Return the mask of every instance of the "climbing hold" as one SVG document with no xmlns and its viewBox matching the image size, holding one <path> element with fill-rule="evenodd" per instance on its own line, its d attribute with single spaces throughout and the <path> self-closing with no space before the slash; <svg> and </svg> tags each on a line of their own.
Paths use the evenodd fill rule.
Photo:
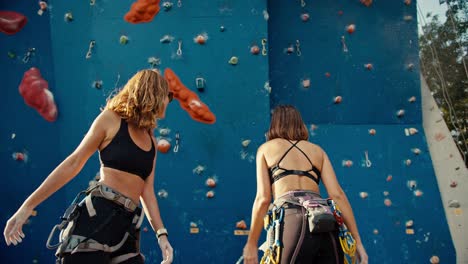
<svg viewBox="0 0 468 264">
<path fill-rule="evenodd" d="M 190 232 L 191 234 L 195 234 L 199 233 L 199 229 L 196 223 L 194 222 L 190 222 Z"/>
<path fill-rule="evenodd" d="M 150 67 L 155 67 L 160 65 L 161 64 L 161 60 L 159 58 L 153 57 L 149 57 L 147 60 L 147 62 L 152 66 Z"/>
<path fill-rule="evenodd" d="M 209 198 L 213 198 L 214 196 L 214 191 L 209 191 L 206 193 L 206 197 Z"/>
<path fill-rule="evenodd" d="M 33 67 L 24 73 L 23 78 L 19 86 L 19 91 L 24 100 L 27 105 L 37 110 L 41 116 L 45 119 L 50 122 L 55 121 L 57 117 L 57 108 L 55 104 L 53 94 L 49 91 L 48 86 L 48 82 L 42 78 L 41 74 L 39 69 Z"/>
<path fill-rule="evenodd" d="M 214 178 L 208 178 L 206 181 L 206 185 L 211 188 L 217 187 L 216 186 L 216 182 Z"/>
<path fill-rule="evenodd" d="M 11 139 L 15 139 L 16 135 L 17 134 L 13 133 L 12 132 Z"/>
<path fill-rule="evenodd" d="M 334 99 L 334 103 L 337 104 L 341 103 L 342 101 L 342 97 L 340 96 L 336 96 Z"/>
<path fill-rule="evenodd" d="M 399 110 L 398 110 L 396 115 L 398 116 L 396 117 L 403 117 L 405 113 L 405 110 L 401 109 Z"/>
<path fill-rule="evenodd" d="M 271 87 L 269 83 L 269 81 L 266 81 L 264 85 L 264 89 L 269 93 L 271 93 L 272 88 Z"/>
<path fill-rule="evenodd" d="M 360 0 L 361 3 L 367 7 L 368 7 L 372 4 L 372 0 Z"/>
<path fill-rule="evenodd" d="M 205 33 L 201 33 L 203 34 L 199 34 L 194 38 L 194 42 L 200 44 L 200 45 L 204 45 L 206 42 L 208 38 L 207 34 Z"/>
<path fill-rule="evenodd" d="M 243 140 L 241 143 L 244 148 L 247 148 L 251 142 L 251 140 L 247 139 L 248 140 Z"/>
<path fill-rule="evenodd" d="M 310 130 L 314 131 L 318 129 L 318 126 L 314 124 L 311 124 L 310 126 Z"/>
<path fill-rule="evenodd" d="M 121 35 L 119 40 L 120 44 L 125 45 L 129 42 L 129 38 L 127 36 L 123 35 Z"/>
<path fill-rule="evenodd" d="M 414 180 L 411 180 L 407 181 L 407 186 L 410 190 L 414 190 L 417 186 L 417 182 Z"/>
<path fill-rule="evenodd" d="M 161 43 L 169 43 L 173 41 L 174 37 L 173 37 L 169 35 L 164 35 L 160 40 Z"/>
<path fill-rule="evenodd" d="M 325 75 L 328 79 L 329 78 L 331 77 L 331 74 L 328 72 L 326 72 Z"/>
<path fill-rule="evenodd" d="M 149 231 L 148 227 L 145 226 L 142 230 L 142 231 L 146 233 L 147 232 Z"/>
<path fill-rule="evenodd" d="M 204 166 L 200 165 L 199 165 L 193 169 L 193 173 L 196 174 L 200 175 L 204 172 L 206 168 Z"/>
<path fill-rule="evenodd" d="M 162 5 L 164 9 L 164 11 L 168 12 L 166 11 L 168 11 L 172 8 L 173 4 L 172 2 L 165 1 L 165 3 L 164 1 Z"/>
<path fill-rule="evenodd" d="M 414 235 L 415 231 L 414 233 L 414 229 L 411 228 L 407 228 L 406 230 L 406 234 L 410 235 Z"/>
<path fill-rule="evenodd" d="M 260 49 L 259 46 L 255 45 L 254 45 L 252 46 L 251 46 L 250 51 L 253 55 L 257 55 L 260 53 Z"/>
<path fill-rule="evenodd" d="M 44 12 L 45 11 L 47 10 L 47 6 L 48 7 L 46 2 L 44 1 L 40 1 L 38 2 L 39 6 L 39 9 L 37 13 L 37 14 L 41 16 Z"/>
<path fill-rule="evenodd" d="M 370 63 L 368 63 L 364 65 L 365 68 L 370 71 L 371 70 L 373 69 L 373 65 Z"/>
<path fill-rule="evenodd" d="M 224 32 L 225 31 L 225 27 L 224 26 L 220 26 L 220 32 Z"/>
<path fill-rule="evenodd" d="M 268 10 L 263 10 L 262 14 L 263 13 L 264 20 L 268 21 L 269 19 L 269 15 L 267 11 Z"/>
<path fill-rule="evenodd" d="M 406 21 L 410 21 L 414 18 L 410 15 L 406 15 L 402 18 Z"/>
<path fill-rule="evenodd" d="M 169 68 L 165 68 L 164 75 L 169 85 L 169 89 L 174 93 L 174 97 L 178 100 L 181 107 L 190 115 L 192 119 L 202 123 L 211 124 L 215 123 L 216 119 L 215 115 L 210 111 L 209 107 L 200 100 L 197 94 L 188 89 L 180 80 L 174 72 Z"/>
<path fill-rule="evenodd" d="M 393 176 L 392 175 L 388 175 L 386 179 L 387 182 L 390 182 L 392 180 Z"/>
<path fill-rule="evenodd" d="M 15 59 L 16 58 L 16 54 L 14 52 L 10 51 L 9 50 L 7 54 L 10 59 Z"/>
<path fill-rule="evenodd" d="M 168 196 L 168 192 L 164 189 L 162 189 L 158 191 L 157 195 L 162 198 L 167 198 Z"/>
<path fill-rule="evenodd" d="M 171 130 L 168 128 L 159 128 L 159 134 L 162 136 L 168 136 Z"/>
<path fill-rule="evenodd" d="M 205 88 L 205 80 L 203 78 L 199 77 L 195 80 L 196 87 L 199 92 L 203 92 Z"/>
<path fill-rule="evenodd" d="M 455 181 L 451 181 L 450 186 L 451 187 L 453 188 L 457 187 L 458 183 Z"/>
<path fill-rule="evenodd" d="M 285 50 L 286 53 L 288 54 L 292 54 L 294 51 L 294 47 L 291 43 Z"/>
<path fill-rule="evenodd" d="M 424 193 L 420 190 L 416 190 L 415 189 L 414 194 L 416 197 L 421 197 L 423 194 Z"/>
<path fill-rule="evenodd" d="M 419 155 L 421 152 L 422 151 L 418 148 L 414 148 L 410 150 L 416 155 Z"/>
<path fill-rule="evenodd" d="M 388 191 L 384 191 L 383 194 L 384 196 L 388 196 L 389 194 L 389 192 Z"/>
<path fill-rule="evenodd" d="M 22 14 L 16 12 L 10 11 L 0 11 L 0 31 L 8 35 L 12 35 L 17 33 L 18 32 L 24 27 L 28 20 L 27 17 Z"/>
<path fill-rule="evenodd" d="M 368 131 L 370 135 L 375 135 L 376 134 L 376 130 L 374 129 L 369 129 Z"/>
<path fill-rule="evenodd" d="M 157 141 L 157 147 L 158 151 L 162 153 L 166 153 L 170 150 L 171 146 L 169 141 L 163 138 L 162 138 Z"/>
<path fill-rule="evenodd" d="M 233 58 L 232 56 L 228 62 L 229 64 L 233 65 L 237 65 L 238 63 L 238 58 L 235 56 L 233 56 Z"/>
<path fill-rule="evenodd" d="M 405 166 L 410 166 L 412 162 L 410 159 L 408 159 L 403 162 L 407 165 Z"/>
<path fill-rule="evenodd" d="M 414 224 L 414 221 L 412 220 L 408 220 L 407 222 L 406 220 L 405 226 L 408 228 L 412 228 Z"/>
<path fill-rule="evenodd" d="M 406 70 L 412 71 L 414 68 L 414 64 L 413 63 L 409 63 L 410 64 L 407 64 L 406 68 L 408 69 Z"/>
<path fill-rule="evenodd" d="M 27 162 L 28 157 L 26 153 L 19 152 L 15 152 L 12 154 L 12 158 L 17 161 Z"/>
<path fill-rule="evenodd" d="M 242 229 L 243 230 L 247 229 L 247 225 L 245 221 L 244 220 L 240 220 L 242 221 L 238 221 L 236 224 L 236 228 L 238 229 Z"/>
<path fill-rule="evenodd" d="M 339 16 L 341 16 L 345 13 L 341 10 L 339 10 L 338 13 Z"/>
<path fill-rule="evenodd" d="M 449 200 L 449 202 L 448 206 L 451 208 L 459 208 L 460 206 L 460 205 L 459 201 L 455 200 Z"/>
<path fill-rule="evenodd" d="M 305 13 L 301 14 L 301 19 L 303 22 L 307 22 L 310 18 L 310 15 L 308 13 Z"/>
<path fill-rule="evenodd" d="M 379 233 L 378 229 L 373 229 L 373 234 L 375 235 L 379 234 Z"/>
<path fill-rule="evenodd" d="M 412 103 L 416 101 L 416 97 L 414 96 L 411 97 L 407 100 L 411 103 Z"/>
<path fill-rule="evenodd" d="M 97 89 L 101 89 L 103 85 L 103 81 L 101 80 L 97 80 L 92 83 L 92 87 L 96 88 Z"/>
<path fill-rule="evenodd" d="M 385 206 L 390 207 L 392 204 L 391 200 L 388 198 L 387 197 L 384 201 Z"/>
<path fill-rule="evenodd" d="M 130 23 L 134 24 L 139 23 L 150 22 L 156 15 L 159 12 L 160 8 L 159 6 L 160 0 L 138 0 L 132 4 L 130 9 L 124 17 L 124 20 Z"/>
<path fill-rule="evenodd" d="M 310 80 L 311 79 L 307 78 L 302 80 L 302 84 L 303 88 L 309 88 L 310 86 Z"/>
<path fill-rule="evenodd" d="M 73 20 L 73 14 L 71 12 L 67 12 L 64 16 L 64 20 L 67 22 L 72 22 Z"/>
<path fill-rule="evenodd" d="M 346 27 L 346 31 L 350 34 L 354 33 L 356 28 L 355 24 L 351 24 Z"/>
<path fill-rule="evenodd" d="M 368 193 L 366 192 L 360 192 L 359 195 L 362 199 L 364 199 L 368 197 Z"/>
<path fill-rule="evenodd" d="M 439 264 L 440 262 L 440 261 L 439 257 L 434 255 L 434 257 L 433 255 L 430 259 L 430 263 L 433 264 Z"/>
<path fill-rule="evenodd" d="M 407 136 L 414 135 L 418 133 L 418 130 L 415 128 L 405 128 L 405 135 Z"/>
<path fill-rule="evenodd" d="M 343 166 L 350 167 L 354 164 L 353 163 L 351 160 L 344 160 L 342 163 Z"/>
</svg>

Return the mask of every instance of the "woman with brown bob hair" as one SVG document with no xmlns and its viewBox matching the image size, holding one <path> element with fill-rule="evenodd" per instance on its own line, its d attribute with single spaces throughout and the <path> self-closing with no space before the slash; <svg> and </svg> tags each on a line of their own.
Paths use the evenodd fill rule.
<svg viewBox="0 0 468 264">
<path fill-rule="evenodd" d="M 256 197 L 253 205 L 250 232 L 243 252 L 244 262 L 248 264 L 258 263 L 258 242 L 261 232 L 262 226 L 274 228 L 268 229 L 266 246 L 264 260 L 270 258 L 271 262 L 265 261 L 265 263 L 343 263 L 344 259 L 343 251 L 338 238 L 338 225 L 331 211 L 326 214 L 322 214 L 327 207 L 327 200 L 321 198 L 319 191 L 320 179 L 324 183 L 328 194 L 341 208 L 344 220 L 355 240 L 358 257 L 361 263 L 368 263 L 368 257 L 361 241 L 351 207 L 345 195 L 336 178 L 331 162 L 323 149 L 315 144 L 308 142 L 309 134 L 298 110 L 291 105 L 280 105 L 274 109 L 269 130 L 266 135 L 268 141 L 258 148 L 256 160 L 257 190 Z M 274 201 L 270 210 L 268 209 L 273 197 Z"/>
<path fill-rule="evenodd" d="M 57 248 L 56 254 L 58 263 L 72 264 L 77 263 L 144 263 L 144 259 L 139 250 L 139 240 L 140 228 L 145 212 L 151 226 L 156 232 L 158 243 L 161 249 L 164 263 L 172 263 L 173 250 L 168 240 L 168 235 L 161 218 L 154 188 L 154 171 L 156 159 L 156 141 L 153 132 L 157 125 L 157 119 L 164 118 L 167 105 L 173 98 L 166 81 L 156 70 L 141 70 L 135 74 L 115 96 L 108 101 L 105 108 L 94 121 L 85 137 L 79 145 L 44 181 L 24 202 L 14 215 L 8 221 L 3 234 L 7 244 L 17 245 L 25 236 L 21 228 L 37 206 L 75 177 L 81 170 L 92 154 L 98 151 L 101 163 L 100 179 L 78 195 L 62 217 L 62 222 L 54 227 L 47 242 L 48 248 Z M 58 245 L 51 245 L 51 239 L 56 231 L 60 231 L 60 239 Z M 139 205 L 141 200 L 143 210 Z"/>
</svg>

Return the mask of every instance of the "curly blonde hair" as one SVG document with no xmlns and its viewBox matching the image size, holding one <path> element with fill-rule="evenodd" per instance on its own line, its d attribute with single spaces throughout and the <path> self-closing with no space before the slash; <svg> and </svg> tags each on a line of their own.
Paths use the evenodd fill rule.
<svg viewBox="0 0 468 264">
<path fill-rule="evenodd" d="M 157 127 L 156 120 L 164 111 L 164 102 L 166 97 L 168 96 L 169 90 L 167 82 L 164 78 L 158 71 L 146 69 L 138 72 L 132 76 L 121 90 L 117 94 L 107 101 L 105 108 L 115 112 L 128 122 L 135 124 L 137 127 L 151 130 Z"/>
</svg>

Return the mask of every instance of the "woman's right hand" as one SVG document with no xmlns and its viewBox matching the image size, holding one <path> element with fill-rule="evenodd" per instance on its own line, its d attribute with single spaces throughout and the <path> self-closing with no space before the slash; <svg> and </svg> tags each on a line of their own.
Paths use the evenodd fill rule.
<svg viewBox="0 0 468 264">
<path fill-rule="evenodd" d="M 363 264 L 368 264 L 368 256 L 365 249 L 364 250 L 363 244 L 358 244 L 356 247 L 358 262 L 358 263 Z"/>
<path fill-rule="evenodd" d="M 32 209 L 26 207 L 22 207 L 8 220 L 4 230 L 4 237 L 6 242 L 8 246 L 12 244 L 16 245 L 22 242 L 22 240 L 25 236 L 22 230 L 23 225 L 24 225 L 28 218 L 32 215 L 33 211 Z"/>
</svg>

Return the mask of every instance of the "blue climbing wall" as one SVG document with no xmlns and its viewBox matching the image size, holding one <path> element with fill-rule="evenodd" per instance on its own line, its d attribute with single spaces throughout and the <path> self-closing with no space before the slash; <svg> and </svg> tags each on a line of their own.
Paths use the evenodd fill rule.
<svg viewBox="0 0 468 264">
<path fill-rule="evenodd" d="M 444 262 L 455 263 L 455 255 L 422 125 L 416 11 L 415 2 L 408 6 L 401 1 L 377 1 L 369 8 L 352 1 L 307 1 L 304 7 L 300 2 L 268 1 L 269 23 L 271 106 L 287 103 L 297 105 L 311 131 L 311 141 L 320 145 L 328 152 L 338 178 L 354 209 L 360 233 L 372 263 L 428 263 L 431 256 L 436 255 Z M 404 132 L 415 127 L 419 132 L 411 136 Z M 304 87 L 302 80 L 310 80 L 310 87 Z M 310 17 L 306 22 L 301 19 L 304 13 Z M 349 25 L 354 25 L 354 31 L 348 32 Z M 407 221 L 413 221 L 413 226 L 406 227 Z M 341 102 L 334 102 L 337 96 L 341 96 Z M 421 150 L 419 156 L 414 153 L 415 149 Z M 408 101 L 414 95 L 416 102 Z M 402 109 L 405 115 L 396 115 Z M 374 136 L 368 131 L 375 131 Z"/>
<path fill-rule="evenodd" d="M 417 32 L 414 5 L 406 6 L 398 1 L 380 1 L 370 8 L 365 8 L 356 1 L 308 1 L 302 8 L 299 1 L 201 1 L 174 1 L 171 10 L 162 10 L 150 23 L 130 24 L 122 20 L 133 1 L 87 1 L 48 1 L 49 9 L 40 17 L 37 3 L 22 0 L 0 2 L 0 9 L 21 12 L 30 19 L 24 29 L 13 36 L 0 35 L 0 63 L 6 101 L 0 106 L 6 118 L 0 130 L 0 156 L 6 188 L 2 191 L 0 219 L 3 224 L 39 184 L 79 143 L 111 92 L 120 87 L 139 69 L 152 67 L 147 60 L 152 57 L 160 59 L 159 69 L 171 68 L 186 86 L 196 92 L 217 116 L 216 124 L 208 125 L 196 122 L 175 102 L 168 107 L 166 119 L 159 122 L 159 128 L 170 128 L 170 133 L 163 137 L 157 129 L 154 136 L 167 138 L 174 146 L 176 132 L 180 135 L 179 151 L 158 155 L 155 189 L 159 196 L 162 217 L 170 233 L 170 240 L 175 250 L 175 263 L 234 263 L 241 254 L 246 237 L 235 233 L 237 221 L 244 220 L 249 224 L 251 207 L 255 193 L 255 149 L 264 142 L 264 134 L 268 127 L 270 108 L 280 103 L 291 103 L 298 107 L 311 130 L 311 141 L 318 143 L 329 153 L 339 178 L 353 206 L 363 240 L 373 263 L 426 263 L 431 255 L 438 255 L 445 263 L 454 263 L 455 256 L 422 128 L 418 70 Z M 37 208 L 38 214 L 25 227 L 26 239 L 20 246 L 9 248 L 0 242 L 0 259 L 6 263 L 49 263 L 54 260 L 53 253 L 44 247 L 50 230 L 78 191 L 84 189 L 99 170 L 98 156 L 94 155 L 75 179 Z M 37 67 L 48 82 L 59 110 L 58 120 L 50 124 L 24 103 L 17 90 L 23 73 L 31 67 Z M 162 258 L 152 231 L 142 233 L 142 249 L 149 263 L 159 263 Z M 262 39 L 267 39 L 268 56 L 250 54 L 250 48 L 256 44 L 262 51 Z M 206 80 L 205 92 L 198 92 L 194 82 L 199 76 Z M 25 152 L 28 156 L 26 163 L 12 159 L 13 152 Z M 208 37 L 205 45 L 194 44 L 194 37 L 206 33 Z M 27 63 L 21 60 L 31 46 L 37 50 Z M 412 219 L 414 235 L 406 235 L 405 222 Z M 217 186 L 213 189 L 204 185 L 207 178 L 216 178 Z M 418 128 L 419 134 L 406 137 L 404 129 Z M 348 24 L 356 24 L 356 31 L 351 35 L 344 30 Z M 159 42 L 165 34 L 174 37 L 171 43 Z M 90 41 L 96 41 L 90 57 L 86 59 Z M 364 151 L 368 151 L 371 167 L 365 167 Z M 238 66 L 227 63 L 233 55 L 239 58 Z M 129 40 L 125 46 L 119 42 L 120 36 L 127 36 Z M 301 13 L 309 13 L 310 21 L 302 22 Z M 310 79 L 310 88 L 302 88 L 303 79 Z M 402 119 L 395 116 L 400 108 L 406 110 Z M 73 21 L 64 21 L 65 13 L 72 13 Z M 342 96 L 341 104 L 333 104 L 335 96 Z M 347 159 L 353 162 L 351 167 L 341 166 Z M 368 192 L 368 198 L 360 199 L 359 192 Z M 384 206 L 384 198 L 393 201 L 390 207 Z M 8 58 L 7 52 L 16 52 L 17 58 Z M 243 140 L 252 140 L 248 147 L 241 146 Z M 102 88 L 96 89 L 92 84 L 102 81 Z M 214 190 L 214 197 L 208 200 L 206 193 Z M 412 148 L 419 148 L 422 154 L 414 155 Z M 407 102 L 410 96 L 416 96 L 416 103 Z M 417 186 L 408 186 L 409 180 L 416 180 Z M 198 233 L 191 232 L 191 226 L 198 226 Z M 414 196 L 417 189 L 423 192 L 423 196 Z M 291 44 L 293 49 L 290 55 L 285 51 Z M 196 167 L 204 169 L 200 174 L 193 171 Z M 343 51 L 342 35 L 348 51 Z M 375 129 L 376 135 L 370 136 L 369 129 Z M 370 70 L 363 66 L 369 63 L 374 67 Z M 295 41 L 299 39 L 300 57 Z M 177 55 L 180 41 L 182 54 Z M 410 166 L 404 164 L 409 158 L 412 162 Z M 142 227 L 151 229 L 146 221 Z"/>
</svg>

